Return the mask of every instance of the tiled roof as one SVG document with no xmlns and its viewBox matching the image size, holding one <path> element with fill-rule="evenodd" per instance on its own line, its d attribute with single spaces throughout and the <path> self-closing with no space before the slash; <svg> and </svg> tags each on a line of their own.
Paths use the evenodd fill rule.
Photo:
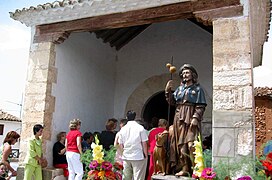
<svg viewBox="0 0 272 180">
<path fill-rule="evenodd" d="M 28 8 L 24 8 L 21 10 L 18 9 L 14 12 L 10 12 L 10 17 L 15 20 L 17 20 L 29 26 L 34 26 L 44 24 L 48 24 L 79 19 L 98 16 L 103 15 L 126 12 L 136 10 L 143 9 L 177 3 L 191 1 L 189 0 L 65 0 L 61 1 L 56 1 L 52 3 L 47 3 L 42 5 L 32 6 Z"/>
<path fill-rule="evenodd" d="M 8 121 L 12 121 L 21 122 L 21 121 L 22 120 L 17 117 L 8 113 L 3 111 L 0 109 L 0 120 Z"/>
<path fill-rule="evenodd" d="M 85 1 L 90 1 L 88 0 L 65 0 L 61 1 L 54 1 L 53 3 L 49 3 L 49 2 L 44 4 L 40 4 L 35 7 L 36 6 L 32 6 L 28 8 L 24 8 L 21 10 L 18 9 L 13 13 L 10 14 L 15 14 L 24 12 L 29 11 L 37 11 L 46 10 L 54 8 L 65 7 L 67 6 L 76 4 L 81 3 Z M 97 0 L 94 0 L 94 1 L 98 1 Z M 102 0 L 98 0 L 99 1 L 100 1 Z"/>
<path fill-rule="evenodd" d="M 125 12 L 130 11 L 137 9 L 141 9 L 181 2 L 189 1 L 191 0 L 118 0 L 120 1 L 114 0 L 64 0 L 62 1 L 55 1 L 51 3 L 47 3 L 29 7 L 30 8 L 24 8 L 21 10 L 18 9 L 14 12 L 10 12 L 10 17 L 23 23 L 28 26 L 32 26 L 59 22 L 72 20 L 103 15 L 121 12 Z M 271 21 L 272 0 L 266 0 L 267 4 L 267 8 L 266 25 L 266 41 L 268 38 L 268 32 Z"/>
<path fill-rule="evenodd" d="M 254 88 L 254 95 L 258 97 L 266 97 L 264 96 L 271 97 L 272 99 L 272 88 L 266 87 L 256 87 L 258 88 Z"/>
</svg>

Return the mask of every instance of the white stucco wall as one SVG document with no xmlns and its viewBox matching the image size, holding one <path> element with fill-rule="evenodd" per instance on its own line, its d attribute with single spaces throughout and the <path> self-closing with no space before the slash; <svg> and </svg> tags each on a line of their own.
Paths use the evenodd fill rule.
<svg viewBox="0 0 272 180">
<path fill-rule="evenodd" d="M 197 69 L 199 76 L 199 81 L 206 92 L 209 101 L 212 96 L 212 36 L 208 33 L 188 20 L 180 20 L 178 21 L 153 24 L 119 51 L 117 52 L 107 44 L 103 43 L 101 39 L 97 39 L 94 34 L 86 33 L 76 33 L 71 35 L 63 44 L 57 45 L 56 67 L 58 68 L 57 84 L 53 85 L 53 94 L 56 98 L 56 106 L 53 119 L 54 119 L 53 131 L 68 131 L 69 121 L 73 118 L 80 118 L 83 122 L 82 131 L 99 131 L 103 129 L 105 120 L 111 117 L 120 118 L 124 117 L 126 103 L 128 98 L 137 86 L 145 80 L 153 76 L 168 73 L 168 69 L 164 65 L 171 61 L 171 57 L 174 56 L 174 65 L 178 68 L 185 63 L 191 63 Z"/>
<path fill-rule="evenodd" d="M 113 116 L 113 105 L 115 81 L 115 55 L 114 50 L 107 45 L 96 39 L 95 34 L 85 33 L 75 33 L 70 36 L 69 39 L 62 44 L 57 46 L 56 66 L 58 70 L 57 83 L 53 88 L 53 94 L 56 98 L 56 104 L 54 116 L 54 129 L 68 131 L 69 121 L 74 118 L 78 118 L 82 120 L 82 132 L 89 131 L 103 130 L 105 122 L 108 118 Z"/>
<path fill-rule="evenodd" d="M 115 117 L 123 117 L 125 112 L 125 108 L 128 98 L 135 89 L 141 83 L 152 76 L 168 73 L 168 69 L 164 66 L 167 62 L 171 62 L 172 55 L 174 59 L 174 64 L 178 69 L 185 63 L 190 63 L 195 67 L 199 75 L 199 82 L 206 91 L 207 101 L 211 101 L 212 95 L 212 35 L 202 29 L 191 22 L 186 20 L 178 20 L 178 21 L 153 24 L 124 47 L 118 52 L 116 83 L 114 113 Z M 208 107 L 209 111 L 211 112 L 211 107 Z"/>
<path fill-rule="evenodd" d="M 53 114 L 52 136 L 52 141 L 47 143 L 48 149 L 52 149 L 53 145 L 56 140 L 56 135 L 61 131 L 69 132 L 69 121 L 77 117 L 82 121 L 81 132 L 92 131 L 90 132 L 99 131 L 105 128 L 105 122 L 108 118 L 113 117 L 114 112 L 113 110 L 115 79 L 115 54 L 113 49 L 95 38 L 94 34 L 86 33 L 74 33 L 62 44 L 56 46 L 56 67 L 58 72 L 57 77 L 57 83 L 53 85 L 53 94 L 56 98 L 55 111 Z M 52 152 L 48 152 L 48 159 L 52 158 Z"/>
<path fill-rule="evenodd" d="M 21 130 L 22 125 L 21 122 L 11 121 L 6 121 L 0 120 L 0 124 L 3 125 L 4 125 L 4 130 L 3 135 L 0 135 L 0 144 L 2 145 L 7 133 L 11 131 L 15 131 L 19 134 L 21 134 L 21 132 L 22 128 Z M 11 147 L 14 149 L 19 149 L 20 143 L 21 142 L 17 142 L 16 144 Z"/>
</svg>

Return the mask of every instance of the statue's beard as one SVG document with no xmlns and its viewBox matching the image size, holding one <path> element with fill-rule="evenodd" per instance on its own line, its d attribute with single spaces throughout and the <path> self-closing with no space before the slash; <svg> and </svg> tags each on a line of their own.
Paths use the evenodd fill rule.
<svg viewBox="0 0 272 180">
<path fill-rule="evenodd" d="M 186 83 L 192 81 L 192 79 L 188 78 L 184 78 L 182 82 L 185 84 Z"/>
<path fill-rule="evenodd" d="M 184 80 L 183 78 L 183 83 L 186 83 L 190 81 L 190 79 L 186 78 Z"/>
</svg>

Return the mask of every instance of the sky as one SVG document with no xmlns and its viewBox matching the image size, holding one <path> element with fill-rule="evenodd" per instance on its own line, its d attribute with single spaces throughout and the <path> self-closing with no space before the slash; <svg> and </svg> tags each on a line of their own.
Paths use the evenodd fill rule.
<svg viewBox="0 0 272 180">
<path fill-rule="evenodd" d="M 0 61 L 0 75 L 1 79 L 0 92 L 0 109 L 13 115 L 20 117 L 20 113 L 21 109 L 22 99 L 25 87 L 26 75 L 30 43 L 30 39 L 31 33 L 29 28 L 19 22 L 14 20 L 9 17 L 9 12 L 15 12 L 16 9 L 21 9 L 25 7 L 29 7 L 32 5 L 36 6 L 37 4 L 43 4 L 49 1 L 47 0 L 0 0 Z"/>
<path fill-rule="evenodd" d="M 19 22 L 14 20 L 9 17 L 9 12 L 15 12 L 16 9 L 22 9 L 25 7 L 36 6 L 40 4 L 44 4 L 48 2 L 52 2 L 55 0 L 0 0 L 0 71 L 1 82 L 0 91 L 0 109 L 18 117 L 21 117 L 21 105 L 23 102 L 23 97 L 25 86 L 27 71 L 27 67 L 30 43 L 30 37 L 31 35 L 30 28 Z M 263 87 L 265 86 L 272 87 L 272 81 L 270 77 L 272 77 L 272 37 L 264 44 L 264 50 L 263 57 L 262 66 L 254 68 L 254 83 L 255 87 Z M 270 36 L 272 36 L 272 27 L 271 27 L 269 32 Z"/>
</svg>

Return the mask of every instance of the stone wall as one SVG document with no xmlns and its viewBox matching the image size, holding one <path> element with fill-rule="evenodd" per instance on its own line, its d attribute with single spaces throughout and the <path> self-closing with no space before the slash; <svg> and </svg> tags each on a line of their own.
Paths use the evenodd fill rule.
<svg viewBox="0 0 272 180">
<path fill-rule="evenodd" d="M 250 52 L 250 26 L 248 17 L 234 17 L 234 18 L 214 20 L 213 25 L 214 32 L 213 37 L 213 118 L 213 157 L 215 162 L 221 159 L 228 158 L 233 158 L 241 155 L 246 156 L 253 156 L 254 139 L 253 122 L 252 110 L 253 104 L 252 70 L 252 60 Z"/>
<path fill-rule="evenodd" d="M 46 143 L 51 140 L 51 131 L 52 117 L 55 107 L 55 97 L 52 96 L 52 84 L 56 82 L 57 71 L 55 67 L 55 45 L 52 43 L 41 43 L 39 44 L 34 44 L 31 46 L 29 59 L 27 80 L 25 92 L 25 97 L 22 122 L 22 129 L 20 147 L 20 164 L 22 164 L 26 156 L 27 148 L 27 141 L 29 137 L 33 136 L 33 126 L 36 124 L 43 124 L 44 128 L 42 139 L 43 141 L 43 152 L 46 157 Z"/>
</svg>

